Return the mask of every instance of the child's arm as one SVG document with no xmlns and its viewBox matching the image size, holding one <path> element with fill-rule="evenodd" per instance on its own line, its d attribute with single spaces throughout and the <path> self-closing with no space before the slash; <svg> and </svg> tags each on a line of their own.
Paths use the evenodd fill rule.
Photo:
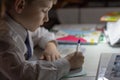
<svg viewBox="0 0 120 80">
<path fill-rule="evenodd" d="M 55 38 L 54 33 L 49 32 L 48 30 L 42 27 L 38 28 L 35 32 L 32 33 L 34 44 L 37 45 L 44 50 L 44 52 L 39 54 L 43 56 L 40 56 L 40 59 L 44 59 L 49 61 L 53 61 L 59 59 L 60 58 L 60 54 L 58 50 L 57 49 L 57 43 Z"/>
</svg>

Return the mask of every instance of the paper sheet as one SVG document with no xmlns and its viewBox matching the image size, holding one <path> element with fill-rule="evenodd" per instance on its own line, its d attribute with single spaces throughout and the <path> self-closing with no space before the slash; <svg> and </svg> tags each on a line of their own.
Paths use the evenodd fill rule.
<svg viewBox="0 0 120 80">
<path fill-rule="evenodd" d="M 116 41 L 119 41 L 120 37 L 120 20 L 116 21 L 118 22 L 108 22 L 107 24 L 107 28 L 106 33 L 107 31 L 107 36 L 109 37 L 109 41 L 111 45 L 113 45 L 118 42 Z"/>
<path fill-rule="evenodd" d="M 80 70 L 82 69 L 75 69 L 77 70 L 69 71 L 71 72 L 61 78 L 69 78 L 76 77 L 85 76 L 87 74 L 85 70 L 84 69 Z"/>
<path fill-rule="evenodd" d="M 69 78 L 76 77 L 80 76 L 78 77 L 86 75 L 88 73 L 83 69 L 85 68 L 79 68 L 81 69 L 76 69 L 69 72 L 71 73 L 69 73 L 64 76 L 63 76 L 62 80 L 64 78 Z M 65 46 L 67 47 L 62 47 L 65 45 L 61 46 L 63 45 L 59 46 L 59 49 L 61 53 L 61 56 L 64 57 L 67 55 L 76 51 L 76 45 L 71 45 L 73 46 L 67 45 Z M 84 55 L 85 49 L 86 48 L 80 47 L 82 52 L 83 52 L 83 56 Z"/>
</svg>

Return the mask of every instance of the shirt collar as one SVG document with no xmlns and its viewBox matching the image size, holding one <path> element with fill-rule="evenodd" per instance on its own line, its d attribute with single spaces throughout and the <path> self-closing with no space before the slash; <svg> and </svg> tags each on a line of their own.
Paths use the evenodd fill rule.
<svg viewBox="0 0 120 80">
<path fill-rule="evenodd" d="M 6 19 L 8 24 L 12 30 L 13 30 L 19 35 L 20 35 L 21 38 L 25 41 L 27 35 L 27 31 L 26 30 L 23 26 L 19 24 L 8 15 L 6 15 Z"/>
</svg>

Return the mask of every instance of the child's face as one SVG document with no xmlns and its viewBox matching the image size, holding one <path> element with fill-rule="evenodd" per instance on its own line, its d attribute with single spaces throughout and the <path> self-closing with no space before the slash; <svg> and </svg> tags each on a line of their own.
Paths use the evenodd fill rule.
<svg viewBox="0 0 120 80">
<path fill-rule="evenodd" d="M 51 8 L 53 4 L 53 3 L 54 2 L 50 1 L 45 0 L 47 1 L 42 0 L 44 1 L 35 0 L 37 1 L 32 1 L 34 2 L 30 5 L 26 5 L 21 14 L 22 15 L 23 23 L 25 26 L 23 26 L 31 31 L 32 31 L 36 30 L 40 25 L 43 25 L 43 23 L 48 21 L 49 20 L 48 17 L 48 12 Z"/>
</svg>

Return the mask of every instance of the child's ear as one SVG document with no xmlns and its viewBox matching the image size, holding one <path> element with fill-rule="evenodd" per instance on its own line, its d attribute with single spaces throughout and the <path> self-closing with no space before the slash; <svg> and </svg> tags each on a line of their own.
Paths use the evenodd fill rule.
<svg viewBox="0 0 120 80">
<path fill-rule="evenodd" d="M 15 2 L 14 6 L 17 13 L 21 13 L 23 10 L 25 6 L 25 0 L 15 0 Z"/>
</svg>

